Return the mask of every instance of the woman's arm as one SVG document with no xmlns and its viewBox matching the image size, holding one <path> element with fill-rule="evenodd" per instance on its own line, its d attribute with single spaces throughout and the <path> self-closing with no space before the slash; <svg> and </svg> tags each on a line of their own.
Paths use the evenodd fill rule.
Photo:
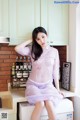
<svg viewBox="0 0 80 120">
<path fill-rule="evenodd" d="M 31 48 L 27 47 L 32 41 L 33 40 L 28 40 L 24 42 L 23 43 L 18 45 L 15 47 L 15 51 L 21 55 L 25 56 L 26 55 L 30 55 L 31 50 L 29 49 Z"/>
<path fill-rule="evenodd" d="M 60 76 L 59 69 L 60 65 L 59 56 L 58 50 L 56 50 L 55 60 L 54 60 L 53 73 L 53 77 L 55 85 L 55 86 L 59 92 L 60 89 L 59 88 L 59 82 Z"/>
</svg>

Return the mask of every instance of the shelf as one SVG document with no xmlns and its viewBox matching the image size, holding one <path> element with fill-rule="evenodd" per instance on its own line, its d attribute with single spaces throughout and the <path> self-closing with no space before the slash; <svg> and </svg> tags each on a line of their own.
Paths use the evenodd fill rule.
<svg viewBox="0 0 80 120">
<path fill-rule="evenodd" d="M 12 109 L 9 109 L 7 106 L 5 109 L 0 109 L 0 110 L 3 110 L 4 111 L 8 110 L 8 112 L 13 112 L 13 113 L 17 113 L 17 108 L 16 108 L 18 102 L 24 102 L 27 101 L 27 98 L 25 97 L 25 89 L 20 89 L 21 88 L 11 89 L 9 92 L 3 92 L 0 94 L 1 97 L 3 97 L 3 96 L 6 97 L 6 94 L 7 94 L 7 97 L 9 95 L 12 100 L 11 100 L 11 107 L 12 107 Z M 64 97 L 74 97 L 76 94 L 74 92 L 68 91 L 67 90 L 63 89 L 62 88 L 60 89 L 61 93 L 63 93 L 64 94 Z M 9 97 L 8 98 L 9 98 Z M 13 107 L 12 106 L 13 106 Z"/>
<path fill-rule="evenodd" d="M 60 88 L 61 93 L 63 93 L 64 97 L 74 97 L 76 95 L 75 92 L 68 91 L 62 88 Z"/>
</svg>

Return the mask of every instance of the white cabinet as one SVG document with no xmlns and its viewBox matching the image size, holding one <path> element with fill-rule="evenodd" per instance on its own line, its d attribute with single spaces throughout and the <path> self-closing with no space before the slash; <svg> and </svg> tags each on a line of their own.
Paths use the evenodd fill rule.
<svg viewBox="0 0 80 120">
<path fill-rule="evenodd" d="M 18 44 L 26 40 L 31 39 L 31 35 L 32 31 L 35 27 L 40 26 L 40 0 L 10 0 L 9 3 L 9 9 L 10 25 L 10 45 L 13 45 Z"/>
<path fill-rule="evenodd" d="M 44 0 L 41 0 L 41 26 L 45 27 L 48 32 L 49 38 L 48 42 L 49 42 L 50 45 L 67 45 L 68 43 L 68 4 L 54 4 L 54 0 L 46 0 L 48 1 Z"/>
<path fill-rule="evenodd" d="M 36 27 L 38 26 L 42 26 L 47 30 L 48 34 L 49 37 L 48 42 L 50 45 L 67 45 L 68 43 L 68 4 L 54 4 L 54 0 L 0 0 L 0 36 L 6 36 L 10 37 L 10 45 L 16 45 L 20 43 L 29 39 L 31 39 L 32 30 Z"/>
<path fill-rule="evenodd" d="M 8 2 L 10 1 L 6 0 L 0 0 L 0 36 L 8 37 L 9 35 L 9 20 L 8 9 L 8 4 L 9 6 Z"/>
<path fill-rule="evenodd" d="M 14 0 L 10 0 L 10 4 L 9 2 L 10 8 L 9 7 L 10 15 L 9 13 L 10 19 L 10 36 L 11 40 L 10 44 L 15 45 L 13 44 L 18 44 L 26 40 L 31 38 L 31 34 L 33 29 L 38 26 L 43 26 L 48 32 L 49 37 L 48 42 L 51 45 L 67 45 L 68 43 L 68 4 L 54 4 L 54 0 Z"/>
</svg>

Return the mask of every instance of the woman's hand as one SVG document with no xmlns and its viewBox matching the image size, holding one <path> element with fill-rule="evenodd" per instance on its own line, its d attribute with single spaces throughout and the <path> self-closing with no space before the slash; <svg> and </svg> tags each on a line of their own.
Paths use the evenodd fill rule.
<svg viewBox="0 0 80 120">
<path fill-rule="evenodd" d="M 60 90 L 58 91 L 59 93 L 60 94 L 64 97 L 64 95 Z"/>
</svg>

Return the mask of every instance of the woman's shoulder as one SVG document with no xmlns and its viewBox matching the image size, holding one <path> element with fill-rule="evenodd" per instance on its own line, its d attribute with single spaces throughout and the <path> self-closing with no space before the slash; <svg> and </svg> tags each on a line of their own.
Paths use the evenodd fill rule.
<svg viewBox="0 0 80 120">
<path fill-rule="evenodd" d="M 58 51 L 58 49 L 52 46 L 50 46 L 50 50 L 55 53 L 59 52 Z"/>
<path fill-rule="evenodd" d="M 49 53 L 48 54 L 52 57 L 56 58 L 57 54 L 58 56 L 58 51 L 55 47 L 51 46 L 49 48 Z"/>
</svg>

